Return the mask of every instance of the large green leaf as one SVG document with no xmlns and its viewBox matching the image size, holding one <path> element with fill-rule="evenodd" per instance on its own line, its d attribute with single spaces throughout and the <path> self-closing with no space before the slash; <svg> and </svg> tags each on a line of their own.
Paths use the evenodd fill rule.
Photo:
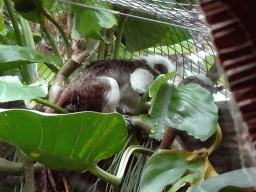
<svg viewBox="0 0 256 192">
<path fill-rule="evenodd" d="M 0 77 L 0 102 L 4 102 L 18 100 L 33 99 L 39 97 L 44 97 L 47 95 L 48 91 L 48 83 L 45 81 L 40 82 L 38 83 L 32 84 L 26 87 L 23 86 L 18 76 L 2 76 L 4 77 Z"/>
<path fill-rule="evenodd" d="M 4 34 L 5 31 L 5 27 L 3 21 L 3 16 L 1 11 L 0 16 L 0 34 Z M 1 6 L 0 4 L 0 8 L 1 10 Z"/>
<path fill-rule="evenodd" d="M 153 154 L 149 160 L 146 168 L 142 175 L 140 185 L 140 192 L 162 192 L 162 191 L 166 185 L 173 184 L 176 189 L 179 189 L 185 182 L 189 182 L 193 185 L 198 183 L 204 179 L 205 170 L 207 153 L 201 153 L 201 155 L 197 152 L 193 152 L 170 150 L 160 150 Z M 179 178 L 183 178 L 179 180 Z"/>
<path fill-rule="evenodd" d="M 136 18 L 129 17 L 126 22 L 124 28 L 125 42 L 126 48 L 127 48 L 129 52 L 135 52 L 146 49 L 151 47 L 155 47 L 159 45 L 173 45 L 180 42 L 184 41 L 190 38 L 191 37 L 188 31 L 187 30 L 162 24 L 151 22 L 149 21 Z M 135 15 L 148 18 L 148 16 L 144 14 L 136 12 L 134 12 Z"/>
<path fill-rule="evenodd" d="M 34 49 L 13 45 L 0 45 L 0 71 L 4 71 L 7 70 L 24 65 L 32 63 L 37 63 L 42 62 L 49 65 L 56 65 L 54 64 L 60 65 L 62 64 L 62 60 L 55 56 L 49 56 L 42 53 Z"/>
<path fill-rule="evenodd" d="M 64 115 L 53 115 L 30 111 L 22 110 L 3 110 L 0 114 L 0 139 L 3 141 L 10 142 L 18 147 L 31 158 L 46 165 L 61 169 L 71 170 L 88 169 L 97 161 L 101 159 L 105 159 L 110 157 L 114 154 L 121 150 L 125 143 L 127 135 L 126 125 L 122 115 L 116 113 L 108 114 L 102 114 L 94 112 L 87 112 Z"/>
<path fill-rule="evenodd" d="M 246 168 L 238 170 L 233 171 L 219 175 L 215 177 L 211 178 L 208 179 L 196 186 L 191 189 L 191 192 L 215 192 L 219 191 L 223 192 L 240 191 L 248 191 L 240 188 L 244 188 L 255 187 L 256 185 L 256 169 L 255 167 L 253 168 Z"/>
<path fill-rule="evenodd" d="M 203 141 L 207 140 L 216 130 L 217 123 L 218 117 L 218 112 L 217 107 L 214 102 L 212 95 L 205 89 L 199 85 L 195 84 L 190 84 L 177 88 L 170 82 L 166 76 L 162 75 L 156 79 L 150 88 L 150 95 L 153 99 L 150 111 L 148 116 L 142 114 L 142 119 L 147 123 L 152 124 L 152 134 L 149 136 L 156 139 L 160 139 L 162 138 L 165 126 L 169 126 L 177 129 L 185 131 L 189 134 Z"/>
<path fill-rule="evenodd" d="M 117 24 L 117 20 L 116 16 L 112 13 L 107 12 L 98 10 L 82 8 L 77 8 L 77 14 L 76 14 L 78 22 L 78 26 L 79 30 L 83 36 L 83 37 L 87 38 L 88 37 L 99 40 L 103 40 L 109 42 L 105 37 L 100 34 L 100 30 L 103 28 L 107 28 L 108 29 L 112 27 Z M 87 1 L 85 4 L 90 6 L 102 8 L 107 9 L 113 9 L 112 6 L 105 2 L 93 1 Z"/>
</svg>

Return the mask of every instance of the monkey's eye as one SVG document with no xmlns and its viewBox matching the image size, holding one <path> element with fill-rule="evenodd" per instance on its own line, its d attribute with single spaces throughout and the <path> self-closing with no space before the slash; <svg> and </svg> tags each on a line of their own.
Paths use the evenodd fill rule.
<svg viewBox="0 0 256 192">
<path fill-rule="evenodd" d="M 161 74 L 165 74 L 168 73 L 168 70 L 164 65 L 160 64 L 156 64 L 154 65 L 154 69 L 155 69 L 161 73 Z"/>
</svg>

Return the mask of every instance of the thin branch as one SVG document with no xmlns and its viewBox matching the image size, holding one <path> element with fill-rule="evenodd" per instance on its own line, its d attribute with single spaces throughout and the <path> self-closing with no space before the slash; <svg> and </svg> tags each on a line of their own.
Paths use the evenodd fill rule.
<svg viewBox="0 0 256 192">
<path fill-rule="evenodd" d="M 118 22 L 118 26 L 116 40 L 114 51 L 114 54 L 113 58 L 116 59 L 120 58 L 119 57 L 119 54 L 120 50 L 122 37 L 124 25 L 127 17 L 121 16 L 120 17 Z"/>
</svg>

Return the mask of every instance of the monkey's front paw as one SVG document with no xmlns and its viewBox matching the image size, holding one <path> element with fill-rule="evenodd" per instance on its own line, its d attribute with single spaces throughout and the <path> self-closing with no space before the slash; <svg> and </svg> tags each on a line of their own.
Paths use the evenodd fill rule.
<svg viewBox="0 0 256 192">
<path fill-rule="evenodd" d="M 124 117 L 125 121 L 128 131 L 131 130 L 132 130 L 132 129 L 134 125 L 130 117 L 131 116 L 125 115 L 122 116 Z"/>
</svg>

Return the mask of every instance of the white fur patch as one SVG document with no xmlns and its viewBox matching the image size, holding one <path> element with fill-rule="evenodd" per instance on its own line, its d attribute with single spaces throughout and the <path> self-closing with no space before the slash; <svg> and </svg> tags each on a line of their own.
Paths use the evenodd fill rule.
<svg viewBox="0 0 256 192">
<path fill-rule="evenodd" d="M 172 72 L 175 71 L 175 67 L 173 63 L 169 60 L 167 56 L 155 55 L 150 55 L 146 56 L 139 56 L 138 59 L 141 60 L 146 60 L 147 64 L 153 69 L 155 64 L 163 64 L 168 70 L 168 72 Z"/>
<path fill-rule="evenodd" d="M 146 69 L 138 68 L 131 74 L 130 79 L 131 86 L 134 91 L 140 94 L 144 94 L 146 91 L 150 86 L 153 82 L 154 81 L 154 77 L 152 73 L 151 73 L 147 70 Z"/>
<path fill-rule="evenodd" d="M 105 98 L 105 104 L 104 102 L 105 108 L 106 108 L 110 110 L 110 112 L 116 112 L 116 108 L 120 100 L 120 94 L 119 87 L 117 81 L 113 78 L 102 76 L 104 77 L 99 77 L 105 80 L 106 81 L 108 81 L 111 87 L 111 89 L 106 93 Z"/>
</svg>

